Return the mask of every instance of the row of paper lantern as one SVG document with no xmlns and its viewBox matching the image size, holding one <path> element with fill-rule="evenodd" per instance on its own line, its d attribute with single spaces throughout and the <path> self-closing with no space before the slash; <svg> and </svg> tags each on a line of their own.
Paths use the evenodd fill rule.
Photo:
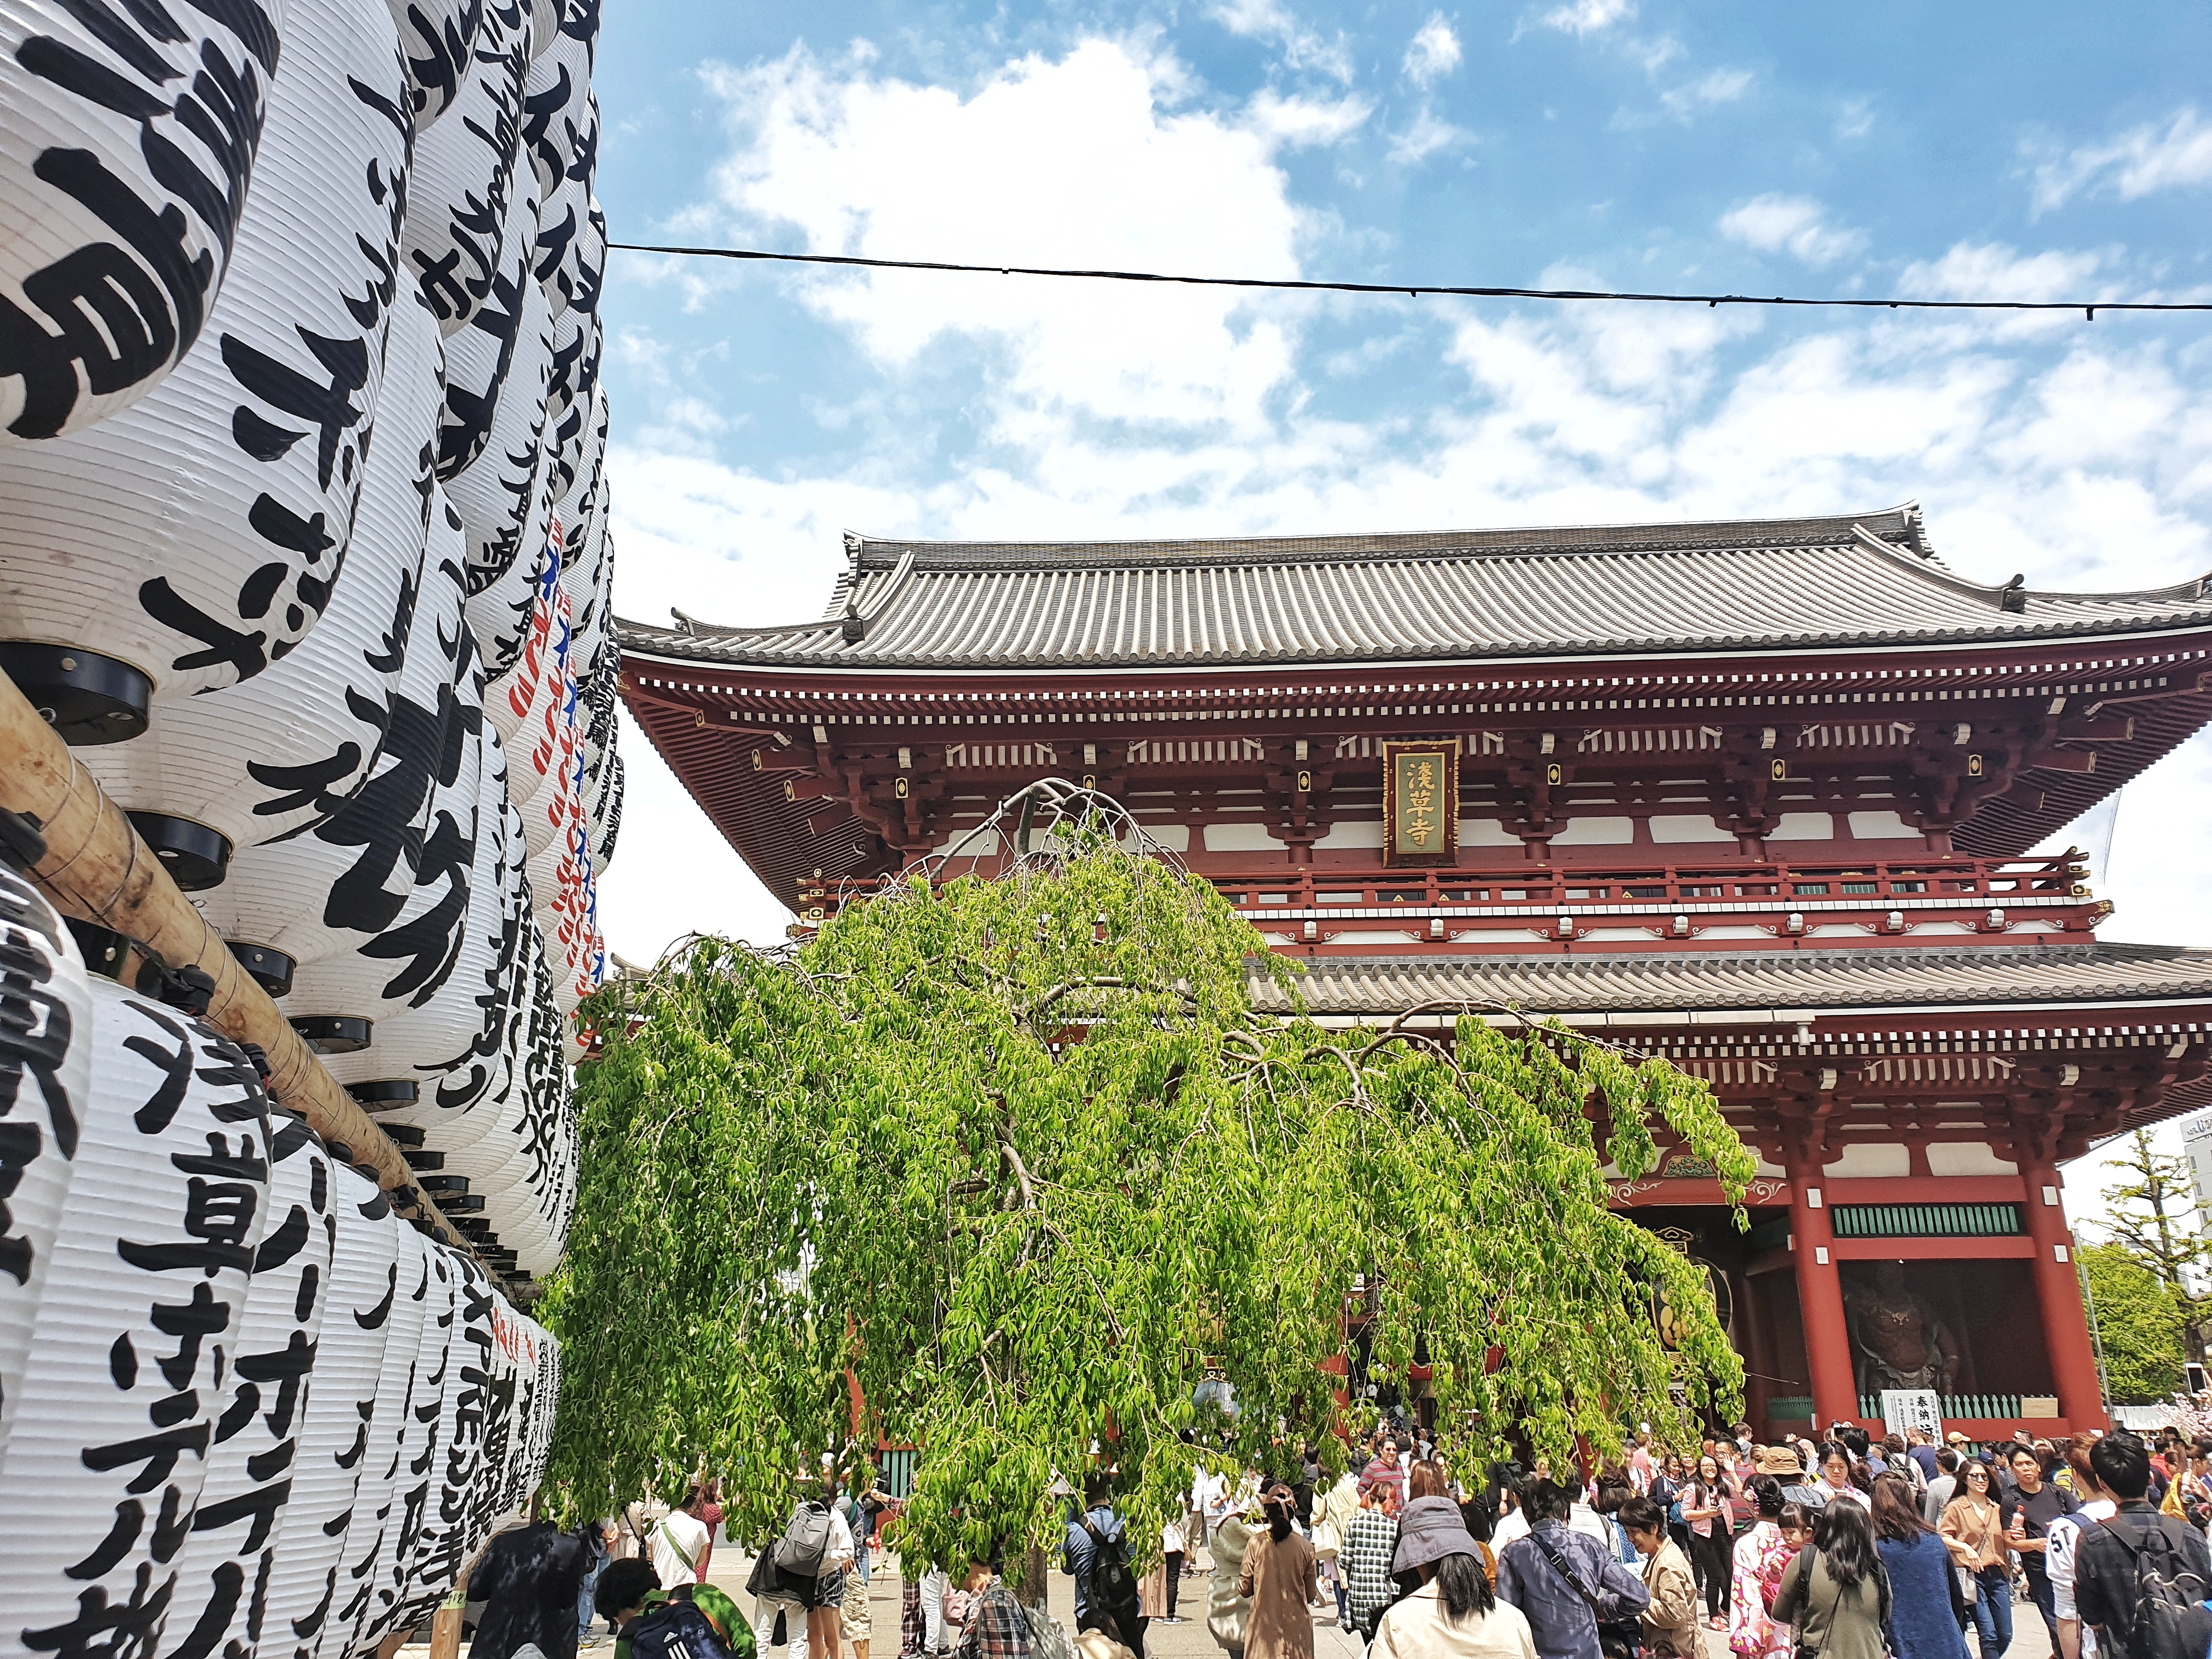
<svg viewBox="0 0 2212 1659">
<path fill-rule="evenodd" d="M 543 1474 L 558 1390 L 557 1345 L 471 1260 L 400 1223 L 373 1182 L 336 1158 L 301 1121 L 270 1104 L 246 1054 L 196 1018 L 87 973 L 68 933 L 34 888 L 0 868 L 0 1069 L 20 1083 L 0 1103 L 12 1181 L 0 1213 L 0 1510 L 21 1518 L 0 1582 L 0 1656 L 123 1651 L 239 1659 L 347 1659 L 422 1622 L 499 1520 L 525 1503 Z"/>
<path fill-rule="evenodd" d="M 159 27 L 157 14 L 30 0 L 0 22 L 0 656 L 33 696 L 225 936 L 370 1107 L 416 1140 L 427 1180 L 523 1271 L 556 1263 L 574 1201 L 575 1139 L 565 1087 L 576 1006 L 604 971 L 595 890 L 618 829 L 623 769 L 616 749 L 599 299 L 606 234 L 595 203 L 597 0 L 231 0 Z"/>
</svg>

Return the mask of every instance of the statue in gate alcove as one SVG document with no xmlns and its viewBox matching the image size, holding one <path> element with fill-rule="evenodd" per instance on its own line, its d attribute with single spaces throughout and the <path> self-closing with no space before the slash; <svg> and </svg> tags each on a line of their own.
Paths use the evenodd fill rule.
<svg viewBox="0 0 2212 1659">
<path fill-rule="evenodd" d="M 1884 1389 L 1930 1389 L 1942 1395 L 1952 1392 L 1959 1356 L 1956 1342 L 1929 1303 L 1908 1287 L 1902 1262 L 1885 1261 L 1874 1264 L 1871 1277 L 1845 1285 L 1845 1310 L 1853 1352 L 1857 1390 L 1863 1395 L 1875 1395 Z"/>
</svg>

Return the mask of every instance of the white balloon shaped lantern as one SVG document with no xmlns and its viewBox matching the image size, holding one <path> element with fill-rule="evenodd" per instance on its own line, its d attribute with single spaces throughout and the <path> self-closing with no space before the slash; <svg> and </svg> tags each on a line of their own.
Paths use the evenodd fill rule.
<svg viewBox="0 0 2212 1659">
<path fill-rule="evenodd" d="M 495 277 L 507 268 L 502 255 L 510 213 L 523 183 L 515 177 L 521 146 L 523 87 L 529 61 L 530 21 L 526 0 L 484 0 L 468 70 L 444 116 L 416 143 L 405 204 L 404 258 L 447 338 L 465 325 L 490 296 Z"/>
<path fill-rule="evenodd" d="M 398 1292 L 398 1227 L 386 1194 L 351 1168 L 334 1163 L 332 1212 L 337 1224 L 325 1313 L 292 1465 L 292 1490 L 279 1533 L 262 1618 L 260 1652 L 269 1659 L 312 1656 L 337 1607 L 345 1541 L 356 1505 L 377 1406 L 376 1392 Z"/>
<path fill-rule="evenodd" d="M 143 1627 L 141 1651 L 174 1651 L 209 1617 L 227 1627 L 228 1610 L 211 1604 L 209 1584 L 184 1571 L 196 1510 L 213 1533 L 229 1525 L 223 1498 L 204 1491 L 237 1362 L 267 1352 L 247 1337 L 246 1308 L 252 1266 L 269 1225 L 271 1149 L 267 1102 L 246 1055 L 205 1025 L 94 978 L 88 1033 L 96 1058 L 81 1116 L 65 1225 L 55 1240 L 9 1434 L 0 1451 L 0 1511 L 42 1518 L 10 1543 L 4 1594 L 11 1638 L 34 1650 L 81 1650 L 102 1640 L 106 1609 L 128 1608 Z"/>
<path fill-rule="evenodd" d="M 222 1656 L 234 1640 L 250 1650 L 249 1623 L 257 1617 L 275 1570 L 276 1544 L 291 1492 L 321 1328 L 337 1231 L 331 1158 L 303 1121 L 272 1109 L 268 1220 L 254 1254 L 241 1324 L 216 1403 L 221 1411 L 191 1532 L 177 1554 L 178 1590 L 172 1617 L 191 1632 L 169 1650 L 181 1655 Z"/>
<path fill-rule="evenodd" d="M 82 957 L 68 929 L 41 893 L 12 869 L 0 865 L 0 1449 L 5 1448 L 19 1401 L 37 1313 L 60 1226 L 92 1085 L 93 995 Z"/>
<path fill-rule="evenodd" d="M 525 419 L 526 429 L 541 425 L 551 343 L 543 296 L 533 312 L 526 304 L 526 291 L 536 286 L 528 273 L 538 206 L 526 183 L 519 183 L 507 217 L 492 283 L 467 323 L 449 334 L 447 353 L 448 379 L 440 433 L 439 476 L 447 482 L 477 463 L 489 446 L 505 383 L 521 350 L 526 372 L 535 369 L 535 384 L 526 380 L 522 395 L 539 406 Z M 548 337 L 543 344 L 523 340 L 526 317 L 532 317 Z"/>
<path fill-rule="evenodd" d="M 447 495 L 469 533 L 468 572 L 471 589 L 488 586 L 520 556 L 544 473 L 539 449 L 545 429 L 546 396 L 553 352 L 551 322 L 542 289 L 526 278 L 517 296 L 519 314 L 507 348 L 512 356 L 497 386 L 495 404 L 470 412 L 487 422 L 481 439 L 470 438 L 475 458 L 449 476 Z M 448 386 L 447 438 L 459 440 L 465 434 L 453 416 L 456 402 L 473 403 L 475 395 L 456 382 Z M 488 306 L 453 342 L 455 348 L 484 340 L 480 330 L 495 312 Z"/>
<path fill-rule="evenodd" d="M 382 750 L 410 636 L 434 496 L 431 439 L 441 400 L 442 349 L 434 321 L 405 283 L 392 314 L 382 394 L 362 476 L 361 499 L 346 565 L 319 625 L 295 651 L 252 679 L 191 699 L 155 703 L 149 732 L 130 743 L 86 748 L 79 757 L 107 793 L 126 810 L 187 892 L 220 884 L 234 851 L 321 823 L 342 810 L 368 781 Z M 250 960 L 244 964 L 278 996 L 289 982 Z"/>
<path fill-rule="evenodd" d="M 390 1000 L 404 1000 L 441 975 L 453 944 L 439 929 L 457 927 L 466 902 L 450 894 L 465 883 L 472 847 L 472 808 L 482 732 L 471 636 L 461 618 L 458 558 L 428 563 L 383 750 L 368 781 L 341 812 L 297 837 L 252 848 L 235 858 L 224 885 L 197 897 L 198 907 L 227 940 L 257 952 L 258 972 L 292 984 L 287 1012 L 318 1021 L 302 1029 L 313 1043 L 334 1048 L 368 1040 L 368 1022 Z M 357 991 L 374 1006 L 306 1006 Z M 302 997 L 301 969 L 322 969 L 319 988 Z M 466 810 L 458 813 L 455 797 L 466 769 Z M 441 897 L 453 905 L 449 920 L 436 912 Z"/>
<path fill-rule="evenodd" d="M 367 1465 L 347 1534 L 347 1559 L 339 1580 L 343 1600 L 322 1650 L 331 1659 L 374 1650 L 398 1611 L 410 1525 L 419 1523 L 419 1509 L 410 1506 L 410 1464 L 426 1431 L 415 1413 L 425 1395 L 425 1357 L 437 1312 L 433 1302 L 432 1245 L 410 1227 L 398 1235 L 395 1266 L 397 1298 L 377 1386 L 377 1411 L 371 1421 Z"/>
<path fill-rule="evenodd" d="M 486 0 L 387 0 L 406 70 L 409 98 L 418 141 L 453 105 L 474 64 L 474 49 L 483 16 Z"/>
<path fill-rule="evenodd" d="M 261 138 L 286 17 L 282 0 L 246 0 L 204 9 L 76 5 L 66 0 L 20 0 L 0 12 L 0 446 L 76 432 L 143 398 L 194 348 L 233 261 L 238 222 Z"/>
<path fill-rule="evenodd" d="M 349 548 L 366 441 L 380 390 L 410 137 L 397 52 L 387 19 L 329 0 L 290 0 L 283 63 L 270 92 L 264 143 L 225 281 L 197 348 L 131 410 L 70 436 L 0 450 L 0 664 L 71 743 L 119 741 L 143 731 L 151 699 L 174 701 L 249 678 L 289 653 L 328 605 Z"/>
</svg>

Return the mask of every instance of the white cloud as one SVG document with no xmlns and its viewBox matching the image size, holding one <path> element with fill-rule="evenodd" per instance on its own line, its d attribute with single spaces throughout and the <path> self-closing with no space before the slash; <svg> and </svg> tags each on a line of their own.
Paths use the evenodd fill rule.
<svg viewBox="0 0 2212 1659">
<path fill-rule="evenodd" d="M 2212 183 L 2212 124 L 2203 120 L 2193 106 L 2180 110 L 2167 123 L 2142 125 L 2106 142 L 2081 146 L 2043 162 L 2034 172 L 2033 208 L 2039 212 L 2057 208 L 2080 191 L 2108 192 L 2130 201 L 2161 191 Z"/>
<path fill-rule="evenodd" d="M 1284 64 L 1291 69 L 1320 72 L 1348 84 L 1355 72 L 1350 42 L 1340 30 L 1333 40 L 1300 22 L 1279 0 L 1222 0 L 1211 9 L 1212 17 L 1235 33 L 1272 42 L 1281 53 Z"/>
<path fill-rule="evenodd" d="M 1770 192 L 1741 203 L 1724 214 L 1718 222 L 1719 230 L 1729 239 L 1763 252 L 1785 252 L 1807 264 L 1825 264 L 1863 251 L 1868 240 L 1863 231 L 1828 226 L 1821 204 L 1810 198 Z"/>
<path fill-rule="evenodd" d="M 1847 100 L 1838 112 L 1835 127 L 1836 137 L 1842 140 L 1850 140 L 1863 137 L 1874 128 L 1875 116 L 1872 100 L 1866 98 Z"/>
<path fill-rule="evenodd" d="M 1334 145 L 1349 137 L 1364 125 L 1374 109 L 1370 101 L 1353 94 L 1334 100 L 1279 94 L 1270 88 L 1259 92 L 1246 104 L 1246 124 L 1272 147 L 1297 148 Z"/>
<path fill-rule="evenodd" d="M 1406 52 L 1402 71 L 1418 87 L 1425 89 L 1456 69 L 1463 58 L 1461 40 L 1441 11 L 1432 13 L 1415 34 Z"/>
<path fill-rule="evenodd" d="M 736 216 L 745 234 L 798 240 L 810 251 L 965 262 L 1296 275 L 1297 216 L 1271 153 L 1294 135 L 1240 126 L 1211 113 L 1167 114 L 1160 106 L 1158 85 L 1182 72 L 1125 43 L 1090 40 L 1056 61 L 1030 56 L 1009 64 L 969 95 L 854 71 L 833 76 L 802 49 L 752 70 L 711 71 L 710 84 L 726 99 L 737 149 L 716 170 L 717 213 Z M 985 348 L 1003 394 L 993 410 L 1001 436 L 1042 421 L 1214 422 L 1249 428 L 1289 369 L 1288 334 L 1279 315 L 1255 321 L 1233 292 L 874 272 L 799 279 L 798 290 L 811 310 L 848 328 L 880 368 L 894 373 L 951 341 Z M 1351 110 L 1324 118 L 1312 104 L 1297 117 L 1308 138 Z"/>
<path fill-rule="evenodd" d="M 1402 164 L 1413 164 L 1438 151 L 1464 141 L 1469 137 L 1464 131 L 1437 117 L 1425 103 L 1404 131 L 1394 136 L 1389 153 L 1391 159 Z"/>
<path fill-rule="evenodd" d="M 2023 257 L 2006 245 L 1960 243 L 1936 260 L 1916 262 L 1907 266 L 1899 281 L 1899 293 L 1913 298 L 1979 298 L 2038 301 L 2100 296 L 2092 282 L 2102 262 L 2096 253 L 2051 251 Z"/>
<path fill-rule="evenodd" d="M 1660 100 L 1668 112 L 1680 120 L 1687 120 L 1705 108 L 1737 101 L 1748 94 L 1755 78 L 1750 70 L 1721 67 L 1689 83 L 1662 94 Z"/>
<path fill-rule="evenodd" d="M 1542 26 L 1577 35 L 1585 35 L 1601 32 L 1618 23 L 1632 20 L 1637 14 L 1636 0 L 1566 0 L 1561 4 L 1542 14 L 1537 20 Z"/>
</svg>

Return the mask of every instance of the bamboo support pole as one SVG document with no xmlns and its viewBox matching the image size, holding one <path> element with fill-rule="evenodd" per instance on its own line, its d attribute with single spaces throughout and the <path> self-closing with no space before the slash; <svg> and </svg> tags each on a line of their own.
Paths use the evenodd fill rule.
<svg viewBox="0 0 2212 1659">
<path fill-rule="evenodd" d="M 376 1182 L 401 1214 L 428 1226 L 441 1241 L 473 1255 L 472 1246 L 421 1192 L 402 1153 L 330 1073 L 262 987 L 243 970 L 222 939 L 188 900 L 117 806 L 6 675 L 0 673 L 0 806 L 34 819 L 47 842 L 47 855 L 29 873 L 64 913 L 126 935 L 171 968 L 196 967 L 212 977 L 216 988 L 204 1018 L 227 1037 L 260 1047 L 270 1067 L 269 1092 L 278 1103 L 301 1115 L 337 1156 Z"/>
</svg>

